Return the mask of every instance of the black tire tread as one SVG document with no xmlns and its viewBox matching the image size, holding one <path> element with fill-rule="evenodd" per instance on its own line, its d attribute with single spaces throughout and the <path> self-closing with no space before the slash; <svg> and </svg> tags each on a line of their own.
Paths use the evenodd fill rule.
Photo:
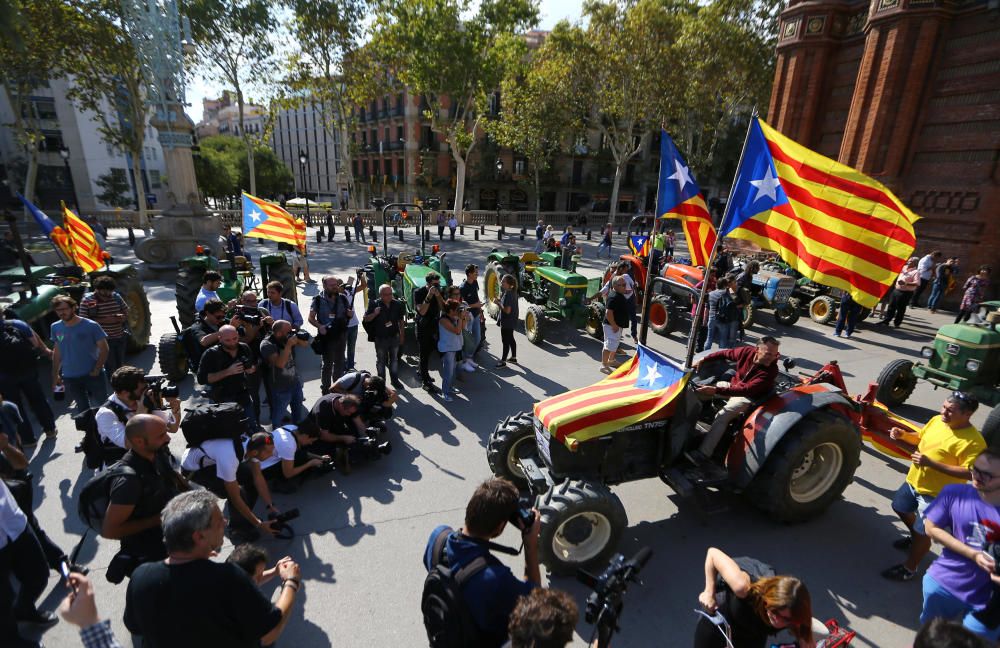
<svg viewBox="0 0 1000 648">
<path fill-rule="evenodd" d="M 540 515 L 542 529 L 539 540 L 540 560 L 552 574 L 567 575 L 575 573 L 578 568 L 605 564 L 615 549 L 622 533 L 628 525 L 627 513 L 619 498 L 603 483 L 584 480 L 572 480 L 568 479 L 551 487 L 546 493 L 539 498 L 536 506 Z M 586 563 L 580 564 L 567 564 L 556 558 L 552 551 L 552 536 L 558 528 L 558 520 L 567 513 L 574 514 L 584 507 L 600 511 L 606 515 L 612 524 L 612 532 L 607 546 L 602 552 Z"/>
<path fill-rule="evenodd" d="M 144 314 L 141 326 L 132 328 L 132 335 L 128 337 L 126 352 L 131 353 L 140 353 L 150 344 L 151 330 L 151 315 L 149 302 L 141 281 L 136 270 L 133 268 L 117 277 L 117 289 L 128 304 L 130 294 L 140 304 Z M 133 312 L 133 306 L 130 306 L 129 313 Z"/>
<path fill-rule="evenodd" d="M 525 329 L 526 336 L 532 344 L 539 345 L 543 343 L 545 336 L 545 314 L 544 310 L 541 306 L 532 304 L 528 306 L 525 312 L 525 320 L 526 322 L 528 313 L 532 313 L 535 317 L 536 323 L 536 332 L 533 339 L 528 334 L 527 326 Z"/>
<path fill-rule="evenodd" d="M 494 475 L 508 479 L 520 488 L 528 487 L 527 481 L 520 476 L 512 474 L 507 468 L 507 455 L 513 442 L 524 436 L 534 436 L 534 424 L 532 414 L 528 412 L 521 412 L 505 418 L 497 424 L 488 441 L 487 450 L 487 460 L 490 468 Z M 527 435 L 523 434 L 526 427 Z"/>
<path fill-rule="evenodd" d="M 182 380 L 188 373 L 189 363 L 175 333 L 165 333 L 160 338 L 158 345 L 158 359 L 161 372 L 170 380 L 174 382 Z"/>
<path fill-rule="evenodd" d="M 195 320 L 196 313 L 195 306 L 196 299 L 203 283 L 202 279 L 205 270 L 200 268 L 181 267 L 178 271 L 175 287 L 175 294 L 178 317 L 182 328 L 190 327 Z"/>
<path fill-rule="evenodd" d="M 661 304 L 666 313 L 666 318 L 662 326 L 658 326 L 650 318 L 649 325 L 650 329 L 655 333 L 662 336 L 668 336 L 673 330 L 672 324 L 674 319 L 673 304 L 669 297 L 665 295 L 654 295 L 650 301 L 650 311 L 652 308 L 653 304 Z"/>
<path fill-rule="evenodd" d="M 835 301 L 832 297 L 826 295 L 822 295 L 813 299 L 809 305 L 809 310 L 810 318 L 815 322 L 819 324 L 827 324 L 835 319 L 837 305 Z M 819 317 L 814 315 L 812 307 L 815 302 L 822 302 L 827 304 L 827 312 L 825 316 Z"/>
<path fill-rule="evenodd" d="M 912 373 L 912 367 L 913 363 L 909 360 L 903 359 L 895 359 L 885 366 L 879 374 L 876 380 L 878 387 L 876 394 L 876 398 L 884 404 L 891 407 L 903 404 L 912 393 L 916 383 L 916 378 L 914 377 L 913 385 L 901 399 L 891 396 L 890 381 L 903 367 L 907 367 Z"/>
</svg>

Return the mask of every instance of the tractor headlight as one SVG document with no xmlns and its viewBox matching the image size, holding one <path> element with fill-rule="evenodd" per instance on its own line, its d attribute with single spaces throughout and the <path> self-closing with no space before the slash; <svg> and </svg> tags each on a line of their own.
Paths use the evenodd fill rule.
<svg viewBox="0 0 1000 648">
<path fill-rule="evenodd" d="M 933 348 L 928 346 L 921 347 L 921 356 L 928 359 L 933 358 L 934 354 Z"/>
<path fill-rule="evenodd" d="M 559 306 L 562 307 L 566 307 L 568 302 L 565 298 L 560 298 L 558 301 Z"/>
<path fill-rule="evenodd" d="M 979 371 L 980 365 L 980 360 L 968 360 L 965 365 L 966 369 L 970 372 L 974 373 Z"/>
</svg>

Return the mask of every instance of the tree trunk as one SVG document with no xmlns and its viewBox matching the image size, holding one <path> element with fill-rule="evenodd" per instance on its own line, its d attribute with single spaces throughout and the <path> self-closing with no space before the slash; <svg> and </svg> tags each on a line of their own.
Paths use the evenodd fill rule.
<svg viewBox="0 0 1000 648">
<path fill-rule="evenodd" d="M 360 203 L 360 196 L 355 196 L 354 185 L 354 180 L 349 136 L 347 123 L 343 122 L 339 127 L 340 134 L 339 141 L 340 150 L 341 170 L 344 175 L 346 185 L 348 193 L 348 208 L 353 209 L 361 209 L 365 206 Z M 342 196 L 338 195 L 337 200 L 337 207 Z"/>
<path fill-rule="evenodd" d="M 613 183 L 611 198 L 609 209 L 609 219 L 613 224 L 617 212 L 619 188 L 623 168 L 627 162 L 628 157 L 623 162 L 616 166 L 616 171 Z"/>
<path fill-rule="evenodd" d="M 28 163 L 23 190 L 23 194 L 28 201 L 34 203 L 38 168 L 38 152 L 36 147 L 31 147 L 28 157 Z"/>
<path fill-rule="evenodd" d="M 140 153 L 132 152 L 132 166 L 137 204 L 137 209 L 139 216 L 139 224 L 144 230 L 147 229 L 146 200 L 141 164 L 141 152 L 142 148 L 140 145 Z"/>
<path fill-rule="evenodd" d="M 238 114 L 240 133 L 247 148 L 248 171 L 249 183 L 250 185 L 249 194 L 257 196 L 255 172 L 254 155 L 252 142 L 246 131 L 244 114 L 245 104 L 243 93 L 241 88 L 237 84 L 236 89 L 236 93 L 238 105 Z"/>
<path fill-rule="evenodd" d="M 535 188 L 536 204 L 535 213 L 536 221 L 541 219 L 540 202 L 540 175 L 537 165 L 535 168 Z"/>
<path fill-rule="evenodd" d="M 456 179 L 454 212 L 456 219 L 461 221 L 464 210 L 464 187 L 466 171 L 466 162 L 464 157 L 456 153 L 454 146 L 452 149 L 454 159 L 456 160 Z"/>
</svg>

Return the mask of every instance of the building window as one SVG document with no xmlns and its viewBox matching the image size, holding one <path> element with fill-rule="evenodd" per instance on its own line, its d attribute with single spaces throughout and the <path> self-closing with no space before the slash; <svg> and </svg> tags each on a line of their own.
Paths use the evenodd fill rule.
<svg viewBox="0 0 1000 648">
<path fill-rule="evenodd" d="M 64 147 L 64 143 L 61 135 L 61 131 L 52 131 L 46 130 L 42 132 L 43 138 L 40 143 L 40 150 L 44 151 L 57 152 Z"/>
<path fill-rule="evenodd" d="M 383 163 L 384 173 L 387 177 L 392 175 L 392 159 L 385 159 Z"/>
<path fill-rule="evenodd" d="M 55 108 L 55 103 L 54 99 L 46 98 L 38 98 L 33 100 L 35 112 L 37 119 L 44 120 L 57 120 L 57 116 Z"/>
<path fill-rule="evenodd" d="M 514 162 L 514 175 L 525 175 L 525 160 L 521 159 L 516 159 Z"/>
<path fill-rule="evenodd" d="M 159 170 L 152 169 L 148 171 L 149 175 L 150 183 L 152 188 L 157 189 L 161 188 L 161 178 Z"/>
<path fill-rule="evenodd" d="M 106 144 L 106 150 L 108 157 L 116 157 L 113 150 L 111 145 L 107 143 Z"/>
<path fill-rule="evenodd" d="M 397 141 L 402 142 L 405 138 L 404 130 L 404 126 L 400 125 L 396 129 L 396 137 Z"/>
<path fill-rule="evenodd" d="M 405 160 L 401 158 L 397 160 L 397 174 L 405 183 Z"/>
<path fill-rule="evenodd" d="M 154 161 L 158 160 L 158 156 L 155 147 L 151 146 L 150 148 L 151 156 Z"/>
</svg>

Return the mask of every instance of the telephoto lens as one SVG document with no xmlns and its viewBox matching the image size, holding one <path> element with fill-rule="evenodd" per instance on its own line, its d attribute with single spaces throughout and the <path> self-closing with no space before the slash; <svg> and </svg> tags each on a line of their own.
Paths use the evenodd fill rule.
<svg viewBox="0 0 1000 648">
<path fill-rule="evenodd" d="M 308 341 L 310 340 L 311 336 L 309 332 L 304 330 L 295 330 L 295 337 L 299 339 L 299 340 Z"/>
</svg>

